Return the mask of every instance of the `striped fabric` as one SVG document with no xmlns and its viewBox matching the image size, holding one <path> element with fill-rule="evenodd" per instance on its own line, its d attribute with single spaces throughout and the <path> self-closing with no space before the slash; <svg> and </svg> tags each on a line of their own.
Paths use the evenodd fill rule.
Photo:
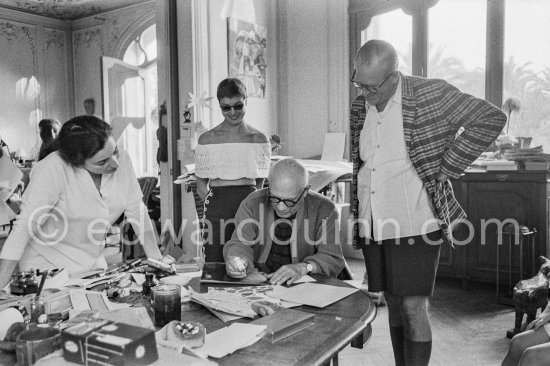
<svg viewBox="0 0 550 366">
<path fill-rule="evenodd" d="M 402 108 L 405 140 L 410 159 L 432 200 L 435 209 L 442 224 L 445 235 L 452 244 L 452 230 L 466 215 L 454 196 L 450 182 L 438 183 L 435 179 L 439 171 L 454 179 L 458 178 L 471 163 L 497 138 L 506 122 L 505 114 L 488 102 L 461 92 L 453 86 L 442 80 L 400 75 L 402 82 Z M 357 174 L 362 164 L 359 155 L 359 141 L 366 115 L 365 99 L 361 94 L 353 101 L 350 114 L 350 126 L 351 156 L 353 164 L 352 210 L 356 220 L 358 217 L 357 184 Z M 354 224 L 353 239 L 353 246 L 358 250 L 358 227 Z M 465 131 L 455 138 L 456 134 L 460 127 L 464 127 Z"/>
</svg>

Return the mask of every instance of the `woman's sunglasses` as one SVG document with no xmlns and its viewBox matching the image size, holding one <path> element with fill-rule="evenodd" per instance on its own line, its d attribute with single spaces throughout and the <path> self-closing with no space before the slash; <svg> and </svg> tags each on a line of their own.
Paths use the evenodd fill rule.
<svg viewBox="0 0 550 366">
<path fill-rule="evenodd" d="M 230 109 L 234 109 L 236 111 L 240 111 L 244 108 L 244 104 L 242 103 L 238 103 L 232 106 L 226 105 L 220 105 L 220 107 L 223 112 L 228 112 L 232 110 Z"/>
</svg>

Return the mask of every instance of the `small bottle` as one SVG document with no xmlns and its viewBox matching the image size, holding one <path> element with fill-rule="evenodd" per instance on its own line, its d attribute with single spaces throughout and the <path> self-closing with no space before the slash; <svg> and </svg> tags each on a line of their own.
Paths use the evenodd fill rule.
<svg viewBox="0 0 550 366">
<path fill-rule="evenodd" d="M 151 288 L 156 286 L 156 284 L 154 281 L 154 274 L 152 273 L 146 273 L 145 276 L 145 281 L 142 286 L 143 290 L 142 289 L 142 294 L 145 296 L 151 296 Z"/>
<path fill-rule="evenodd" d="M 42 299 L 41 297 L 34 297 L 31 299 L 30 306 L 31 314 L 30 318 L 30 322 L 33 323 L 37 323 L 40 316 L 40 315 L 45 314 L 45 304 Z"/>
</svg>

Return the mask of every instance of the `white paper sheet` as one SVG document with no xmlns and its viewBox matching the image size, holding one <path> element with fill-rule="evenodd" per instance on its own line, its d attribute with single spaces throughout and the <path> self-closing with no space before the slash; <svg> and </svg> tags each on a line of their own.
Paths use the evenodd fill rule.
<svg viewBox="0 0 550 366">
<path fill-rule="evenodd" d="M 48 277 L 45 282 L 44 285 L 44 289 L 59 289 L 65 287 L 69 279 L 68 271 L 64 269 L 62 269 L 53 276 L 55 277 Z"/>
<path fill-rule="evenodd" d="M 281 286 L 276 288 L 267 295 L 283 300 L 321 308 L 325 307 L 342 299 L 360 290 L 356 288 L 340 287 L 315 283 L 304 283 L 288 288 Z"/>
<path fill-rule="evenodd" d="M 225 327 L 214 332 L 207 334 L 205 344 L 203 347 L 196 349 L 200 352 L 214 358 L 220 358 L 232 353 L 239 349 L 251 345 L 261 339 L 260 334 L 265 330 L 266 326 L 260 325 L 245 324 L 239 323 L 235 323 L 227 327 Z"/>
<path fill-rule="evenodd" d="M 316 282 L 316 280 L 310 276 L 309 275 L 305 275 L 301 277 L 301 278 L 294 282 L 295 284 L 301 283 Z"/>
<path fill-rule="evenodd" d="M 69 293 L 72 305 L 73 313 L 77 313 L 83 311 L 89 310 L 106 311 L 119 309 L 123 308 L 127 308 L 130 306 L 127 304 L 121 304 L 110 302 L 105 294 L 105 293 L 95 291 L 75 290 L 71 290 Z"/>
<path fill-rule="evenodd" d="M 103 319 L 119 322 L 139 327 L 155 330 L 155 327 L 145 307 L 134 307 L 132 308 L 128 308 L 99 312 L 99 317 Z"/>
</svg>

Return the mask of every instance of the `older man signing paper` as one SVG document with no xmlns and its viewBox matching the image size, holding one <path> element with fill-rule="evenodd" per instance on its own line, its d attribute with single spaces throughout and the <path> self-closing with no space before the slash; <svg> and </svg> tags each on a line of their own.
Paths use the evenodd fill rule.
<svg viewBox="0 0 550 366">
<path fill-rule="evenodd" d="M 255 263 L 265 264 L 271 272 L 268 277 L 273 284 L 292 283 L 308 273 L 320 273 L 330 276 L 337 276 L 344 267 L 344 261 L 339 243 L 338 214 L 334 203 L 320 194 L 309 191 L 308 174 L 304 166 L 294 159 L 285 159 L 273 164 L 269 174 L 270 187 L 252 193 L 242 202 L 235 217 L 235 231 L 231 239 L 224 247 L 224 257 L 228 274 L 233 277 L 241 278 L 252 271 Z"/>
</svg>

